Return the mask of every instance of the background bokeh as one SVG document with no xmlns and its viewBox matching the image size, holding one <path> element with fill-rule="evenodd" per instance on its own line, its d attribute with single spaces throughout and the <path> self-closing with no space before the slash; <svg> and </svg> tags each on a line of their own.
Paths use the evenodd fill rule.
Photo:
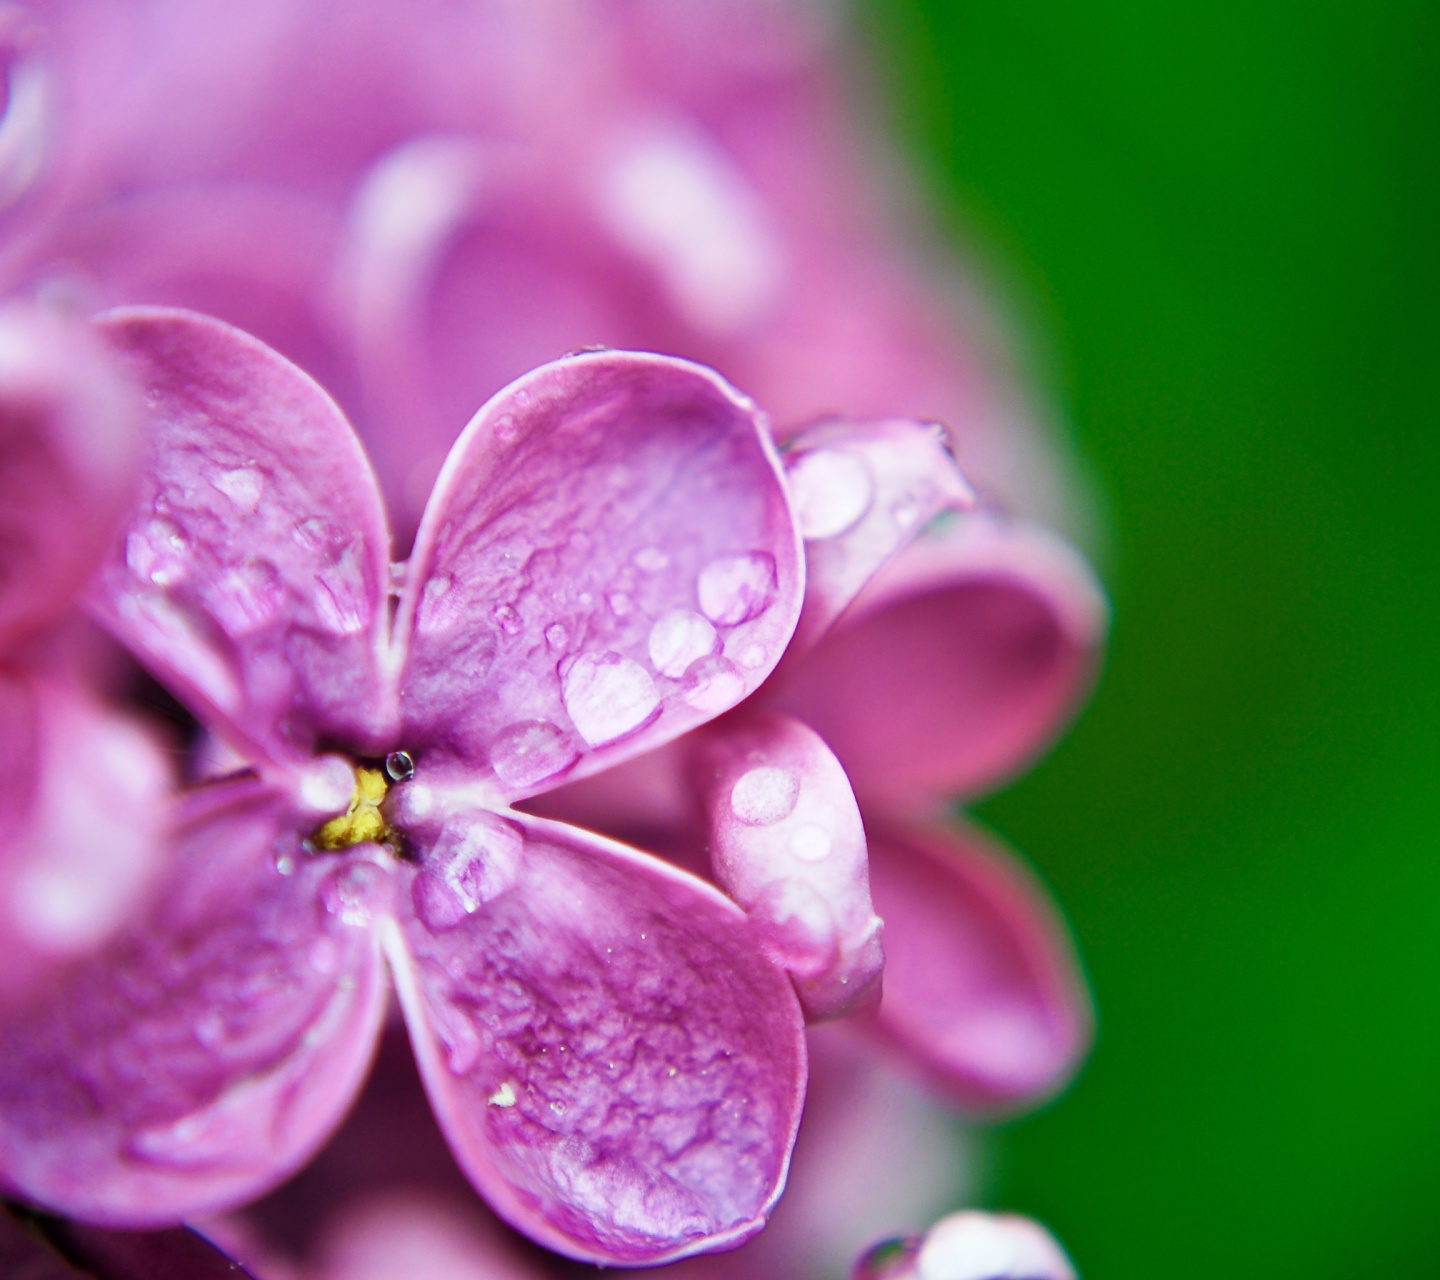
<svg viewBox="0 0 1440 1280">
<path fill-rule="evenodd" d="M 1101 1034 L 1092 1060 L 1068 1096 L 1000 1135 L 992 1199 L 1049 1220 L 1091 1278 L 1262 1277 L 1440 1276 L 1440 503 L 1440 9 L 1430 0 L 1379 0 L 1366 6 L 1275 0 L 1164 7 L 1117 0 L 864 0 L 861 25 L 891 126 L 908 148 L 948 233 L 1014 304 L 1043 388 L 1060 407 L 1099 483 L 1109 544 L 1099 553 L 1117 608 L 1109 666 L 1092 708 L 1049 761 L 981 811 L 1036 860 L 1069 911 L 1097 991 Z"/>
</svg>

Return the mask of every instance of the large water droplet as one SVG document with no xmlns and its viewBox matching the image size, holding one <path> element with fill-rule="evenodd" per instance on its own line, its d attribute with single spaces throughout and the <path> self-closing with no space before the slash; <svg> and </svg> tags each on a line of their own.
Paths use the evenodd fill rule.
<svg viewBox="0 0 1440 1280">
<path fill-rule="evenodd" d="M 694 661 L 716 652 L 720 645 L 718 633 L 706 619 L 685 608 L 675 608 L 661 616 L 651 628 L 648 640 L 648 651 L 652 665 L 663 675 L 678 679 Z"/>
<path fill-rule="evenodd" d="M 744 681 L 734 664 L 722 657 L 711 656 L 699 659 L 686 670 L 683 683 L 683 698 L 686 703 L 708 715 L 716 715 L 732 707 L 745 696 L 746 689 Z"/>
<path fill-rule="evenodd" d="M 247 514 L 253 513 L 258 506 L 264 491 L 264 479 L 260 472 L 252 467 L 241 467 L 219 472 L 210 477 L 210 484 L 229 499 L 238 510 Z"/>
<path fill-rule="evenodd" d="M 492 615 L 497 625 L 508 635 L 513 636 L 519 634 L 523 626 L 520 614 L 512 604 L 502 602 L 493 609 Z"/>
<path fill-rule="evenodd" d="M 659 709 L 661 698 L 653 680 L 642 665 L 613 651 L 582 653 L 561 673 L 561 695 L 565 708 L 581 737 L 591 746 L 599 746 L 619 740 L 643 727 Z"/>
<path fill-rule="evenodd" d="M 376 901 L 382 887 L 384 872 L 373 863 L 356 861 L 341 868 L 330 877 L 321 888 L 320 899 L 326 911 L 346 925 L 361 927 L 369 925 L 374 918 Z"/>
<path fill-rule="evenodd" d="M 206 594 L 206 601 L 213 615 L 226 632 L 237 637 L 248 635 L 268 624 L 278 613 L 284 594 L 284 585 L 277 567 L 268 560 L 256 557 L 248 559 L 224 571 Z"/>
<path fill-rule="evenodd" d="M 553 652 L 562 652 L 566 646 L 569 638 L 566 628 L 561 624 L 557 622 L 547 626 L 544 633 L 547 645 Z"/>
<path fill-rule="evenodd" d="M 799 779 L 792 771 L 774 766 L 761 766 L 749 770 L 736 781 L 731 790 L 730 805 L 735 817 L 744 824 L 755 826 L 769 826 L 782 820 L 794 810 L 799 794 Z"/>
<path fill-rule="evenodd" d="M 463 593 L 456 589 L 451 575 L 440 573 L 428 578 L 422 592 L 418 612 L 417 625 L 421 631 L 433 633 L 445 631 L 454 626 L 463 611 Z"/>
<path fill-rule="evenodd" d="M 559 774 L 573 763 L 579 753 L 569 735 L 555 724 L 542 720 L 530 720 L 509 725 L 498 733 L 490 746 L 490 762 L 499 780 L 510 787 L 523 788 Z"/>
<path fill-rule="evenodd" d="M 867 511 L 873 498 L 874 481 L 866 462 L 854 453 L 838 450 L 817 450 L 801 454 L 790 462 L 788 476 L 797 518 L 803 537 L 814 540 L 834 537 L 852 527 Z"/>
<path fill-rule="evenodd" d="M 480 907 L 509 889 L 518 878 L 523 858 L 523 838 L 512 824 L 487 814 L 478 813 L 447 823 L 433 847 L 425 853 L 424 864 L 414 883 L 413 895 L 416 911 L 423 923 L 434 933 L 453 929 Z"/>
<path fill-rule="evenodd" d="M 330 565 L 316 573 L 316 588 L 311 598 L 317 618 L 323 627 L 338 634 L 357 634 L 364 629 L 370 616 L 370 606 L 365 586 L 362 545 L 358 539 L 348 544 Z"/>
<path fill-rule="evenodd" d="M 189 542 L 184 533 L 176 524 L 162 516 L 157 516 L 127 535 L 125 545 L 126 565 L 137 579 L 162 587 L 174 586 L 184 579 L 188 571 Z"/>
<path fill-rule="evenodd" d="M 777 590 L 776 562 L 770 554 L 759 551 L 717 558 L 700 571 L 697 581 L 697 594 L 702 611 L 712 622 L 722 626 L 732 626 L 753 619 L 765 611 L 774 600 Z"/>
</svg>

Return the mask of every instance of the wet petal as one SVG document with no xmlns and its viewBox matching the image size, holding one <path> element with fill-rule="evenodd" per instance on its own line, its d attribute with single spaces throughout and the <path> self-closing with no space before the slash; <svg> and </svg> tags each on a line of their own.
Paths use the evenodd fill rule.
<svg viewBox="0 0 1440 1280">
<path fill-rule="evenodd" d="M 77 686 L 52 680 L 0 678 L 0 774 L 6 781 L 0 805 L 0 943 L 7 960 L 0 972 L 0 1009 L 22 1002 L 60 963 L 97 949 L 130 917 L 167 865 L 168 849 L 164 806 L 172 775 L 160 744 L 136 723 L 96 704 Z"/>
<path fill-rule="evenodd" d="M 0 1031 L 7 1050 L 0 1064 L 0 1176 L 13 1191 L 54 1211 L 106 1226 L 155 1226 L 237 1203 L 272 1186 L 303 1163 L 338 1122 L 368 1067 L 387 990 L 369 915 L 383 908 L 388 885 L 381 868 L 354 858 L 305 858 L 287 821 L 287 801 L 255 783 L 219 784 L 193 798 L 177 829 L 175 866 L 156 906 L 97 958 L 78 970 L 41 1005 L 6 1019 Z"/>
<path fill-rule="evenodd" d="M 814 727 L 837 752 L 866 807 L 902 807 L 941 793 L 984 791 L 1019 769 L 1055 738 L 1093 682 L 1107 621 L 1106 602 L 1090 568 L 1066 543 L 1036 526 L 978 512 L 955 517 L 952 524 L 915 543 L 880 575 L 846 618 L 791 670 L 774 703 Z"/>
<path fill-rule="evenodd" d="M 973 496 L 950 455 L 943 427 L 900 419 L 863 421 L 843 420 L 819 424 L 786 442 L 785 468 L 806 549 L 807 576 L 805 609 L 797 633 L 797 652 L 809 647 L 851 603 L 872 577 L 941 511 L 969 507 Z"/>
<path fill-rule="evenodd" d="M 65 324 L 41 310 L 12 304 L 0 309 L 0 647 L 8 648 L 21 635 L 58 617 L 93 570 L 130 495 L 140 443 L 138 402 L 113 361 L 87 328 Z"/>
<path fill-rule="evenodd" d="M 173 310 L 138 307 L 110 313 L 101 329 L 144 387 L 153 438 L 142 490 L 125 531 L 110 554 L 93 588 L 93 607 L 105 622 L 205 719 L 217 719 L 239 738 L 276 759 L 305 757 L 322 735 L 376 743 L 393 724 L 394 702 L 378 658 L 386 617 L 388 532 L 373 476 L 349 425 L 329 398 L 307 375 L 253 338 L 204 316 Z"/>
<path fill-rule="evenodd" d="M 869 827 L 873 897 L 887 922 L 885 989 L 878 1017 L 881 1029 L 910 1053 L 965 1106 L 988 1109 L 1030 1104 L 1055 1091 L 1071 1076 L 1089 1045 L 1091 1027 L 1090 1004 L 1066 930 L 1047 894 L 1017 862 L 971 828 L 957 831 L 894 826 L 880 827 Z"/>
<path fill-rule="evenodd" d="M 758 1230 L 780 1193 L 799 1114 L 806 1065 L 800 1015 L 790 983 L 759 954 L 740 911 L 704 883 L 643 854 L 558 824 L 527 817 L 508 825 L 524 842 L 514 885 L 448 927 L 412 922 L 390 940 L 391 960 L 428 1090 L 458 1160 L 498 1213 L 543 1245 L 571 1256 L 599 1263 L 646 1264 L 735 1243 Z"/>
<path fill-rule="evenodd" d="M 638 754 L 726 710 L 755 688 L 774 666 L 794 630 L 803 572 L 794 525 L 758 411 L 712 373 L 683 361 L 630 353 L 589 353 L 549 364 L 500 393 L 472 421 L 445 465 L 418 535 L 395 630 L 410 646 L 403 684 L 407 742 L 490 767 L 507 797 L 526 796 Z"/>
<path fill-rule="evenodd" d="M 864 832 L 858 807 L 840 764 L 814 731 L 786 717 L 755 715 L 725 721 L 706 730 L 694 746 L 695 780 L 709 818 L 709 842 L 715 879 L 749 913 L 768 955 L 792 976 L 809 1020 L 817 1020 L 845 1013 L 866 997 L 877 998 L 882 966 L 881 923 L 871 904 Z"/>
</svg>

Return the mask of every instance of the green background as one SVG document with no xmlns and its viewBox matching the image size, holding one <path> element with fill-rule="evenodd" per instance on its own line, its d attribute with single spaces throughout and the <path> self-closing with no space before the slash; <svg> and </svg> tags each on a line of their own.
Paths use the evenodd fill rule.
<svg viewBox="0 0 1440 1280">
<path fill-rule="evenodd" d="M 1106 675 L 1089 711 L 1052 758 L 980 812 L 1035 859 L 1066 905 L 1090 970 L 1101 1014 L 1097 1051 L 1069 1095 L 1000 1135 L 993 1201 L 1050 1221 L 1091 1279 L 1440 1277 L 1440 540 L 1435 531 L 1440 471 L 1440 8 L 1431 1 L 1223 0 L 1186 8 L 1130 2 L 864 0 L 859 16 L 893 128 L 913 155 L 945 231 L 1005 283 L 1105 500 L 1116 623 Z"/>
</svg>

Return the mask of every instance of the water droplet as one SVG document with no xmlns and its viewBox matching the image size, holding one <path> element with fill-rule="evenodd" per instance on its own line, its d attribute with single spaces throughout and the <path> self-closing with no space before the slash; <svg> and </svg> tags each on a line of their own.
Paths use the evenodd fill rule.
<svg viewBox="0 0 1440 1280">
<path fill-rule="evenodd" d="M 589 607 L 593 602 L 593 595 L 587 591 L 581 591 L 577 597 L 577 603 L 584 607 Z"/>
<path fill-rule="evenodd" d="M 523 389 L 515 391 L 513 399 L 516 406 L 523 409 L 529 406 L 531 402 L 531 394 L 526 390 Z"/>
<path fill-rule="evenodd" d="M 517 610 L 510 603 L 503 603 L 495 606 L 492 615 L 498 626 L 507 634 L 513 636 L 519 634 L 523 626 L 522 620 Z"/>
<path fill-rule="evenodd" d="M 182 581 L 188 572 L 187 558 L 190 546 L 184 533 L 173 521 L 157 516 L 127 535 L 125 545 L 126 564 L 135 577 L 162 587 L 170 587 Z"/>
<path fill-rule="evenodd" d="M 581 737 L 591 746 L 601 746 L 625 737 L 643 727 L 660 708 L 661 697 L 649 673 L 639 663 L 610 651 L 582 653 L 561 674 L 561 695 L 565 708 Z"/>
<path fill-rule="evenodd" d="M 454 626 L 463 610 L 463 593 L 455 589 L 454 580 L 447 574 L 440 573 L 433 576 L 425 583 L 418 612 L 417 624 L 420 630 L 431 633 L 445 631 Z"/>
<path fill-rule="evenodd" d="M 283 876 L 289 876 L 293 874 L 295 867 L 295 860 L 289 853 L 276 854 L 274 861 L 276 871 Z"/>
<path fill-rule="evenodd" d="M 648 652 L 652 664 L 659 673 L 672 678 L 680 678 L 694 661 L 717 652 L 720 642 L 716 630 L 705 618 L 684 608 L 676 608 L 662 615 L 651 628 L 648 640 Z"/>
<path fill-rule="evenodd" d="M 513 415 L 507 413 L 499 416 L 496 420 L 494 428 L 494 435 L 502 442 L 508 443 L 513 441 L 519 433 L 519 427 L 515 420 Z"/>
<path fill-rule="evenodd" d="M 551 624 L 546 628 L 544 633 L 547 645 L 554 652 L 559 652 L 564 650 L 569 638 L 565 627 L 558 622 Z"/>
<path fill-rule="evenodd" d="M 902 495 L 892 504 L 891 513 L 895 521 L 902 529 L 912 527 L 919 518 L 920 510 L 920 505 L 917 498 L 913 494 L 907 493 Z"/>
<path fill-rule="evenodd" d="M 708 564 L 698 575 L 697 592 L 701 609 L 712 622 L 722 626 L 731 626 L 751 620 L 765 611 L 774 600 L 777 590 L 776 562 L 772 556 L 764 552 L 751 552 L 743 554 L 721 557 Z"/>
<path fill-rule="evenodd" d="M 413 895 L 416 912 L 428 929 L 436 933 L 452 930 L 481 907 L 509 889 L 518 878 L 523 858 L 523 840 L 514 826 L 503 820 L 481 812 L 447 823 L 436 843 L 424 854 L 424 863 L 414 882 Z"/>
<path fill-rule="evenodd" d="M 513 1107 L 517 1101 L 517 1095 L 513 1083 L 505 1081 L 487 1099 L 489 1104 L 497 1107 L 506 1108 Z"/>
<path fill-rule="evenodd" d="M 707 714 L 714 715 L 729 709 L 742 699 L 746 692 L 745 683 L 734 664 L 722 657 L 712 656 L 699 659 L 685 671 L 683 697 L 686 703 Z"/>
<path fill-rule="evenodd" d="M 250 467 L 241 467 L 220 472 L 210 477 L 210 485 L 229 498 L 236 508 L 247 514 L 253 513 L 258 506 L 264 491 L 264 479 L 260 472 Z"/>
<path fill-rule="evenodd" d="M 767 826 L 783 820 L 794 810 L 799 794 L 799 779 L 792 771 L 774 766 L 761 766 L 745 772 L 733 785 L 730 797 L 731 810 L 740 822 L 753 826 Z"/>
<path fill-rule="evenodd" d="M 373 863 L 356 861 L 344 866 L 330 877 L 322 887 L 320 897 L 325 910 L 345 924 L 356 927 L 369 925 L 374 917 L 374 903 L 385 874 Z"/>
<path fill-rule="evenodd" d="M 385 771 L 392 782 L 401 782 L 410 780 L 415 775 L 415 763 L 413 757 L 408 752 L 402 750 L 390 752 L 385 759 Z"/>
<path fill-rule="evenodd" d="M 670 562 L 668 554 L 662 549 L 656 546 L 647 546 L 636 551 L 632 557 L 634 564 L 643 571 L 649 573 L 659 572 L 668 566 Z"/>
<path fill-rule="evenodd" d="M 309 517 L 296 523 L 292 530 L 292 537 L 296 544 L 309 550 L 327 550 L 337 538 L 336 532 L 330 524 L 321 517 Z"/>
<path fill-rule="evenodd" d="M 356 634 L 364 630 L 372 612 L 365 587 L 362 544 L 358 538 L 345 546 L 329 565 L 316 572 L 316 589 L 312 595 L 312 603 L 318 620 L 325 629 L 338 634 Z"/>
<path fill-rule="evenodd" d="M 279 610 L 284 594 L 284 585 L 278 569 L 270 561 L 260 558 L 251 558 L 226 570 L 206 593 L 206 600 L 211 612 L 224 630 L 232 636 L 245 636 L 263 627 L 275 617 Z"/>
<path fill-rule="evenodd" d="M 500 781 L 510 788 L 523 788 L 559 774 L 574 762 L 579 753 L 569 735 L 556 725 L 544 720 L 529 720 L 509 725 L 498 733 L 490 746 L 490 763 Z"/>
<path fill-rule="evenodd" d="M 607 602 L 612 612 L 616 617 L 623 618 L 631 614 L 633 610 L 633 599 L 625 592 L 615 592 L 607 595 Z"/>
<path fill-rule="evenodd" d="M 791 853 L 802 860 L 813 862 L 822 860 L 830 853 L 833 846 L 832 836 L 823 827 L 812 823 L 804 823 L 795 827 L 789 837 L 788 844 Z"/>
<path fill-rule="evenodd" d="M 788 477 L 797 518 L 803 537 L 814 540 L 825 539 L 839 535 L 856 524 L 869 508 L 874 495 L 874 481 L 868 466 L 859 455 L 840 450 L 816 450 L 798 455 L 789 463 Z"/>
<path fill-rule="evenodd" d="M 751 670 L 758 670 L 766 664 L 767 653 L 763 645 L 752 643 L 744 647 L 737 655 L 737 659 L 741 666 Z"/>
</svg>

